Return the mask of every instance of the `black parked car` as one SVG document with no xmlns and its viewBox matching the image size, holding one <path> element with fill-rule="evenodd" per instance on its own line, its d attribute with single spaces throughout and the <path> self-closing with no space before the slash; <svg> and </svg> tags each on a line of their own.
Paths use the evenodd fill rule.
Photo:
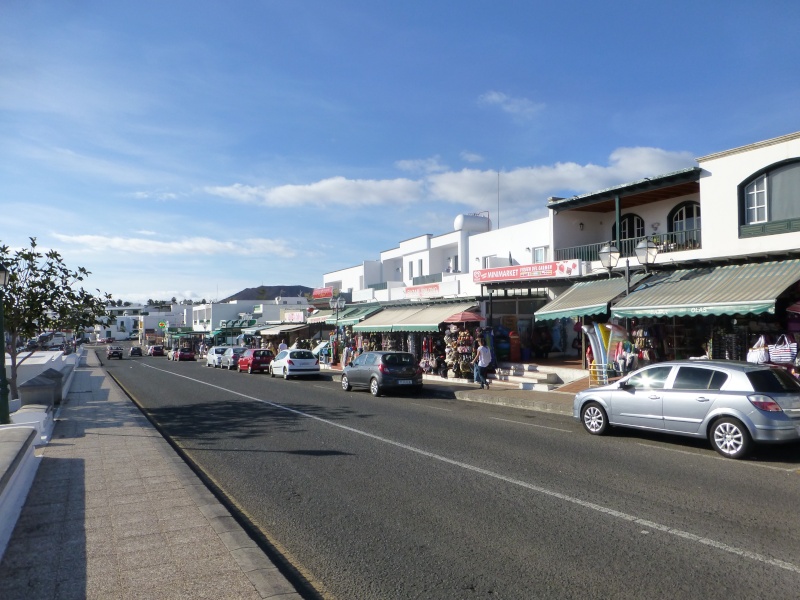
<svg viewBox="0 0 800 600">
<path fill-rule="evenodd" d="M 363 353 L 355 358 L 342 372 L 341 383 L 343 390 L 348 391 L 355 387 L 368 388 L 373 396 L 378 396 L 387 389 L 407 389 L 417 393 L 421 392 L 423 383 L 423 372 L 413 354 L 407 352 L 385 351 L 373 351 Z"/>
<path fill-rule="evenodd" d="M 132 346 L 129 351 L 129 356 L 133 357 L 136 356 L 140 357 L 143 355 L 142 350 L 142 348 L 138 346 Z"/>
<path fill-rule="evenodd" d="M 117 358 L 119 359 L 123 359 L 123 349 L 118 346 L 109 346 L 107 352 L 107 359 Z"/>
</svg>

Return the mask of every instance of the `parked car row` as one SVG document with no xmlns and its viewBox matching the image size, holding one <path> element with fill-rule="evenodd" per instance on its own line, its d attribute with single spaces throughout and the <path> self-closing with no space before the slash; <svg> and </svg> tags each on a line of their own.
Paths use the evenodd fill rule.
<svg viewBox="0 0 800 600">
<path fill-rule="evenodd" d="M 267 372 L 273 377 L 279 375 L 287 379 L 295 376 L 320 374 L 319 360 L 311 351 L 303 349 L 291 349 L 282 351 L 275 355 L 271 350 L 263 349 L 255 349 L 238 346 L 216 346 L 209 348 L 206 357 L 206 367 L 216 367 L 250 373 Z"/>
</svg>

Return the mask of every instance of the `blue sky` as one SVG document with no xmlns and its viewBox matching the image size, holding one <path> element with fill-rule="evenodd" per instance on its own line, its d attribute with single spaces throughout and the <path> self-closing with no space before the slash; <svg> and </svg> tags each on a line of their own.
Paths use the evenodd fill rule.
<svg viewBox="0 0 800 600">
<path fill-rule="evenodd" d="M 3 0 L 0 4 L 0 242 L 18 248 L 35 236 L 41 248 L 56 248 L 70 267 L 84 266 L 93 273 L 86 285 L 125 300 L 218 298 L 257 285 L 321 285 L 323 273 L 359 264 L 413 236 L 450 232 L 456 214 L 489 210 L 495 223 L 500 172 L 500 227 L 547 215 L 547 197 L 578 194 L 694 165 L 694 158 L 800 130 L 800 4 L 794 0 L 763 3 L 708 0 L 649 2 L 417 1 L 198 1 Z"/>
</svg>

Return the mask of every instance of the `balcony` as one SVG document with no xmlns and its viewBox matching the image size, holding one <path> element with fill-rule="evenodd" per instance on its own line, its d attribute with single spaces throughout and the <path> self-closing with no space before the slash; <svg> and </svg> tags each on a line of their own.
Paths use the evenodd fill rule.
<svg viewBox="0 0 800 600">
<path fill-rule="evenodd" d="M 443 279 L 442 273 L 435 273 L 433 274 L 415 277 L 412 278 L 412 285 L 422 285 L 441 282 Z"/>
<path fill-rule="evenodd" d="M 701 248 L 701 229 L 695 229 L 668 233 L 618 240 L 617 244 L 622 257 L 634 257 L 637 244 L 642 240 L 649 239 L 656 245 L 660 254 L 697 249 Z M 554 255 L 556 261 L 569 260 L 587 261 L 591 262 L 599 260 L 598 251 L 609 242 L 603 242 L 587 245 L 556 249 Z"/>
</svg>

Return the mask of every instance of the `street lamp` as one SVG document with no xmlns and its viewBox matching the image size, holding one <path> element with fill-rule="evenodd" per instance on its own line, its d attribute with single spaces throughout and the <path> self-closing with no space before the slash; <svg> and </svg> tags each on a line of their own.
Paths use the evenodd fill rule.
<svg viewBox="0 0 800 600">
<path fill-rule="evenodd" d="M 331 355 L 332 364 L 336 364 L 337 360 L 338 342 L 339 335 L 338 324 L 339 311 L 345 306 L 346 302 L 345 298 L 341 296 L 337 296 L 336 298 L 331 297 L 329 300 L 329 305 L 331 309 L 335 311 L 335 333 L 334 342 L 332 350 L 332 357 Z"/>
<path fill-rule="evenodd" d="M 4 317 L 4 307 L 2 294 L 0 294 L 0 359 L 3 361 L 0 369 L 0 424 L 11 424 L 8 393 L 8 384 L 6 374 L 6 364 Z M 4 265 L 0 262 L 0 288 L 4 288 L 7 283 L 10 275 Z"/>
<path fill-rule="evenodd" d="M 654 264 L 658 252 L 658 248 L 650 239 L 644 238 L 635 246 L 635 254 L 638 261 L 644 267 L 646 273 L 648 265 Z M 598 253 L 599 259 L 604 268 L 608 269 L 610 279 L 612 271 L 617 265 L 621 256 L 619 249 L 614 245 L 610 243 L 603 246 Z M 629 294 L 630 281 L 629 258 L 625 257 L 626 296 Z"/>
</svg>

